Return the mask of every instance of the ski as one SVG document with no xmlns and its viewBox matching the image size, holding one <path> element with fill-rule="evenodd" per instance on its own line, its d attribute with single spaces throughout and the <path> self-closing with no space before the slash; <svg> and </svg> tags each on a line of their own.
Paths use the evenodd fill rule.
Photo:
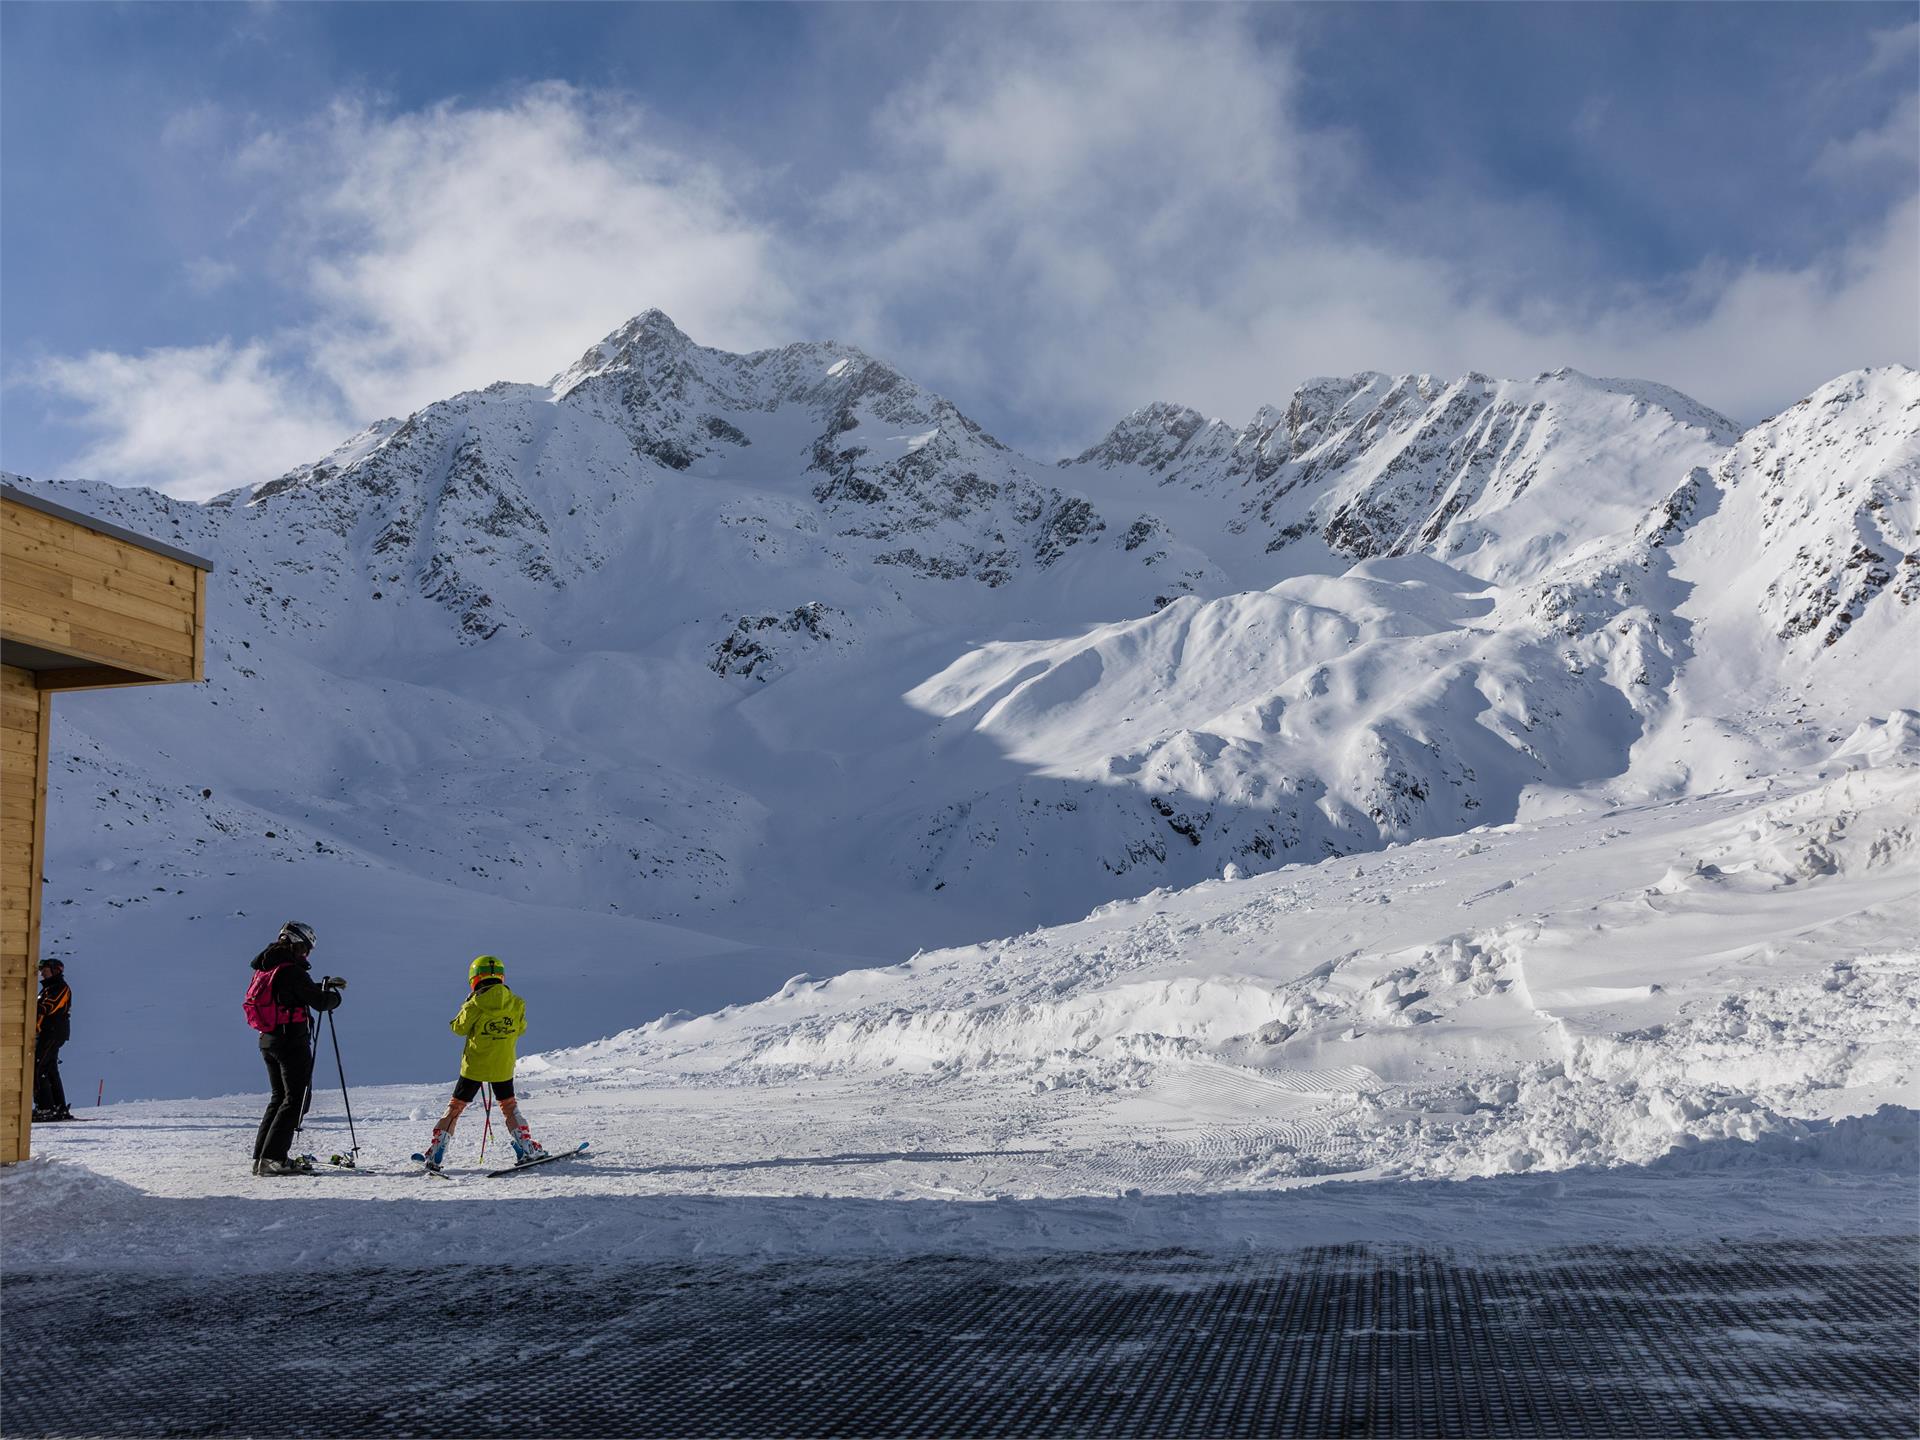
<svg viewBox="0 0 1920 1440">
<path fill-rule="evenodd" d="M 576 1148 L 566 1151 L 551 1152 L 537 1159 L 516 1164 L 510 1167 L 486 1172 L 490 1179 L 509 1175 L 556 1161 L 579 1156 L 587 1150 L 590 1142 L 581 1142 Z"/>
<path fill-rule="evenodd" d="M 416 1152 L 412 1154 L 411 1159 L 422 1164 L 423 1172 L 426 1176 L 450 1180 L 454 1178 L 446 1172 L 444 1168 L 427 1161 L 424 1153 Z"/>
</svg>

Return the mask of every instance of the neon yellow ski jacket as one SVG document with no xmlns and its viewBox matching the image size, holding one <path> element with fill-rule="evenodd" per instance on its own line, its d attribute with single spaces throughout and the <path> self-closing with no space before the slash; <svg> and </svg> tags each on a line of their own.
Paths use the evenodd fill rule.
<svg viewBox="0 0 1920 1440">
<path fill-rule="evenodd" d="M 473 992 L 450 1023 L 451 1031 L 466 1038 L 459 1072 L 465 1078 L 485 1082 L 512 1080 L 516 1062 L 516 1038 L 526 1031 L 525 1002 L 503 983 L 485 984 Z"/>
</svg>

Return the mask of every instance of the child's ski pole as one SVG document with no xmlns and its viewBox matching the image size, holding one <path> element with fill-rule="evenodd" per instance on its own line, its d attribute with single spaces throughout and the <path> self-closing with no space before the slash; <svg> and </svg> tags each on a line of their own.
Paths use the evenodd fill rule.
<svg viewBox="0 0 1920 1440">
<path fill-rule="evenodd" d="M 492 1105 L 491 1086 L 483 1094 L 483 1108 L 484 1116 L 482 1149 L 479 1157 L 484 1161 L 488 1140 L 490 1136 L 491 1114 Z"/>
</svg>

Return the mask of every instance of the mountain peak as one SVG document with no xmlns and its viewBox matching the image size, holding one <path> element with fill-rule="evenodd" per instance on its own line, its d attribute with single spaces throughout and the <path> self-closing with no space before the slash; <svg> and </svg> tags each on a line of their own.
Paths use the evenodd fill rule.
<svg viewBox="0 0 1920 1440">
<path fill-rule="evenodd" d="M 665 312 L 656 307 L 650 307 L 628 321 L 603 343 L 647 343 L 683 347 L 693 343 Z"/>
<path fill-rule="evenodd" d="M 1064 464 L 1098 464 L 1102 469 L 1131 463 L 1157 470 L 1172 462 L 1207 424 L 1207 417 L 1192 408 L 1173 402 L 1159 401 L 1135 409 L 1113 426 L 1101 440 Z"/>
<path fill-rule="evenodd" d="M 693 348 L 693 342 L 663 310 L 651 307 L 627 321 L 585 352 L 575 363 L 549 381 L 550 387 L 561 396 L 587 379 L 615 368 L 630 368 L 648 361 L 673 357 Z"/>
</svg>

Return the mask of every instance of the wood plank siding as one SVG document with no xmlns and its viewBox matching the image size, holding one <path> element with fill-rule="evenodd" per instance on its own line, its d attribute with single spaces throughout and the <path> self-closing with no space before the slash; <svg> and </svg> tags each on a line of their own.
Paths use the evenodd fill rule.
<svg viewBox="0 0 1920 1440">
<path fill-rule="evenodd" d="M 207 562 L 9 487 L 0 496 L 0 1164 L 29 1155 L 35 1000 L 46 827 L 48 743 L 53 697 L 60 690 L 203 680 Z"/>
<path fill-rule="evenodd" d="M 140 549 L 132 543 L 32 509 L 8 497 L 0 501 L 0 635 L 71 659 L 120 670 L 147 681 L 190 681 L 198 678 L 201 654 L 199 617 L 204 571 L 182 561 Z"/>
<path fill-rule="evenodd" d="M 33 1019 L 37 990 L 39 907 L 37 903 L 45 834 L 46 750 L 52 697 L 39 690 L 30 671 L 0 666 L 0 736 L 4 737 L 4 764 L 0 766 L 0 904 L 0 1162 L 24 1158 L 28 1154 L 33 1062 Z"/>
</svg>

